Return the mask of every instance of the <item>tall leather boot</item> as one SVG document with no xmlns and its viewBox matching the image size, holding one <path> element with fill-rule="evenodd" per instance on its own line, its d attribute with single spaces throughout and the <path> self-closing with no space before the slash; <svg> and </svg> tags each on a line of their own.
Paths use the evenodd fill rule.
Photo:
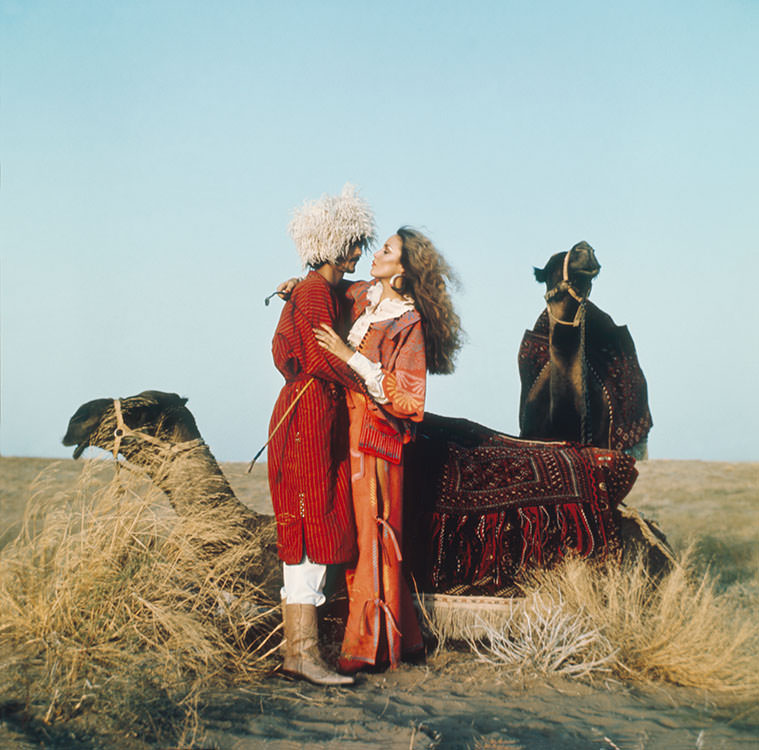
<svg viewBox="0 0 759 750">
<path fill-rule="evenodd" d="M 283 660 L 287 658 L 287 621 L 286 598 L 281 598 L 281 606 L 283 629 L 282 640 L 279 647 L 279 653 Z"/>
<path fill-rule="evenodd" d="M 318 649 L 317 624 L 317 614 L 315 605 L 297 604 L 283 604 L 285 636 L 285 659 L 283 665 L 283 672 L 295 677 L 305 679 L 317 685 L 351 685 L 355 682 L 353 677 L 340 675 L 330 669 L 320 656 Z"/>
</svg>

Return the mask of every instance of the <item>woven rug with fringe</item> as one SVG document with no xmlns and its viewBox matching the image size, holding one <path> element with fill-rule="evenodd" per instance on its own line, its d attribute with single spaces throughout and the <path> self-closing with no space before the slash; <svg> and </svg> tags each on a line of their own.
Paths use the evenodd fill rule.
<svg viewBox="0 0 759 750">
<path fill-rule="evenodd" d="M 609 403 L 612 425 L 609 447 L 618 450 L 631 449 L 646 438 L 653 424 L 648 403 L 647 384 L 638 360 L 633 340 L 626 326 L 616 326 L 611 317 L 592 303 L 587 302 L 586 359 L 591 374 L 603 388 Z M 523 408 L 526 395 L 550 358 L 548 342 L 549 327 L 547 311 L 543 310 L 532 330 L 525 331 L 520 347 L 518 361 L 521 384 L 520 412 Z"/>
<path fill-rule="evenodd" d="M 448 418 L 426 413 L 415 440 L 405 449 L 404 558 L 420 592 L 431 593 L 508 596 L 518 592 L 519 578 L 532 567 L 548 567 L 569 553 L 591 558 L 619 552 L 619 504 L 631 488 L 637 476 L 634 459 L 619 452 L 561 442 L 528 441 L 501 434 L 468 420 Z"/>
</svg>

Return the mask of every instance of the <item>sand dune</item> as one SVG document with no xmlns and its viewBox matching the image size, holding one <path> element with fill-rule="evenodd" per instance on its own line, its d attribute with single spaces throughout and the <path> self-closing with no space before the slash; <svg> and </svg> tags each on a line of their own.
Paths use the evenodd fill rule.
<svg viewBox="0 0 759 750">
<path fill-rule="evenodd" d="M 197 708 L 203 730 L 195 747 L 236 748 L 364 748 L 372 744 L 392 748 L 634 748 L 734 748 L 759 746 L 759 714 L 735 710 L 694 689 L 604 681 L 588 684 L 559 678 L 526 678 L 516 682 L 499 668 L 477 663 L 471 653 L 447 650 L 430 657 L 424 666 L 405 666 L 393 672 L 363 676 L 359 685 L 350 689 L 323 689 L 273 676 L 256 685 L 207 693 Z M 640 476 L 627 502 L 657 520 L 677 550 L 694 543 L 696 566 L 718 573 L 720 589 L 743 599 L 749 613 L 759 604 L 759 463 L 727 463 L 653 460 L 639 464 Z M 139 737 L 100 735 L 106 728 L 84 722 L 46 725 L 38 718 L 24 714 L 7 684 L 0 698 L 0 746 L 12 748 L 40 747 L 145 747 Z M 76 482 L 82 463 L 39 459 L 0 458 L 0 514 L 3 520 L 2 545 L 17 531 L 36 476 L 38 491 L 52 493 L 56 486 Z M 264 465 L 248 475 L 244 464 L 228 463 L 222 466 L 240 499 L 260 512 L 271 512 Z M 97 468 L 103 483 L 112 477 L 113 465 L 105 462 Z"/>
</svg>

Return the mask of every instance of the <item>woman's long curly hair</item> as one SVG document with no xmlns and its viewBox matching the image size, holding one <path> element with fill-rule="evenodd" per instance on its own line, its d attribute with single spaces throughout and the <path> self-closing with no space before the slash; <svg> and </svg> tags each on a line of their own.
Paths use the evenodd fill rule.
<svg viewBox="0 0 759 750">
<path fill-rule="evenodd" d="M 427 237 L 413 228 L 405 226 L 396 231 L 402 241 L 401 262 L 404 272 L 394 285 L 397 291 L 412 297 L 423 320 L 427 370 L 433 374 L 448 374 L 453 373 L 455 357 L 462 344 L 462 335 L 460 319 L 456 313 L 447 286 L 447 282 L 458 285 L 458 280 L 452 269 Z"/>
</svg>

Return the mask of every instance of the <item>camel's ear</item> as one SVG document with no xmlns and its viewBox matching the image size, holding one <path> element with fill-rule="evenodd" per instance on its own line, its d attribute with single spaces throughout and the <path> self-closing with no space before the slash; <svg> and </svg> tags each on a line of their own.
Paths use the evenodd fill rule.
<svg viewBox="0 0 759 750">
<path fill-rule="evenodd" d="M 163 407 L 169 407 L 184 406 L 187 402 L 187 398 L 180 397 L 178 394 L 152 390 L 148 390 L 139 394 L 139 397 Z"/>
<path fill-rule="evenodd" d="M 70 420 L 66 434 L 62 440 L 64 446 L 77 445 L 73 455 L 75 459 L 79 458 L 84 450 L 89 444 L 92 435 L 100 423 L 108 409 L 112 408 L 114 402 L 110 399 L 96 399 L 80 406 Z"/>
<path fill-rule="evenodd" d="M 547 279 L 547 275 L 546 268 L 541 269 L 534 267 L 533 269 L 536 280 L 541 283 L 545 283 Z"/>
</svg>

